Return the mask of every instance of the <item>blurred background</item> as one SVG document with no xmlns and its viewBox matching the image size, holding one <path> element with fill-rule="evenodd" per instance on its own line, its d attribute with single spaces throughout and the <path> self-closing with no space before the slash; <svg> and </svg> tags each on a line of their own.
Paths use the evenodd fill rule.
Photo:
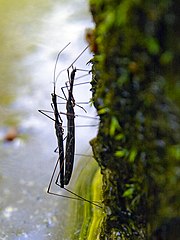
<svg viewBox="0 0 180 240">
<path fill-rule="evenodd" d="M 0 239 L 6 239 L 10 240 L 35 239 L 41 240 L 52 239 L 60 239 L 63 234 L 65 220 L 68 213 L 68 203 L 67 199 L 55 197 L 47 194 L 46 190 L 57 158 L 57 154 L 53 152 L 57 145 L 54 130 L 54 122 L 39 113 L 37 109 L 51 110 L 51 93 L 53 90 L 53 73 L 56 57 L 59 51 L 70 41 L 71 44 L 63 53 L 58 64 L 57 72 L 69 66 L 81 51 L 85 48 L 87 44 L 85 40 L 85 29 L 93 26 L 90 14 L 88 8 L 88 2 L 84 0 L 51 1 L 35 0 L 29 1 L 21 0 L 9 1 L 0 0 L 0 15 L 1 15 L 0 26 L 0 129 Z M 96 135 L 96 127 L 76 128 L 76 152 L 79 154 L 87 152 L 90 147 L 89 140 Z M 74 93 L 76 101 L 89 101 L 91 95 L 90 88 L 90 84 L 75 87 Z M 88 49 L 78 61 L 77 66 L 82 68 L 91 69 L 86 63 L 92 58 Z M 62 95 L 60 87 L 64 85 L 67 80 L 66 72 L 58 79 L 57 86 L 57 94 Z M 88 120 L 82 118 L 82 122 L 77 117 L 78 125 L 85 124 L 89 125 L 98 122 L 92 119 Z M 95 111 L 90 106 L 86 106 L 88 116 L 96 116 Z M 89 81 L 91 77 L 89 76 L 85 79 L 81 79 L 81 81 Z M 84 114 L 80 108 L 77 108 L 80 114 Z"/>
</svg>

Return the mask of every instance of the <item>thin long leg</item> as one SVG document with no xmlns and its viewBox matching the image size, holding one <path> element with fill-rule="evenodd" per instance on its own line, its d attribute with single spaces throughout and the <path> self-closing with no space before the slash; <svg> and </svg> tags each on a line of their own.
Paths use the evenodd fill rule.
<svg viewBox="0 0 180 240">
<path fill-rule="evenodd" d="M 78 199 L 71 197 L 62 195 L 57 193 L 51 192 L 51 188 L 52 184 L 56 171 L 57 167 L 59 163 L 59 157 L 57 161 L 56 160 L 56 165 L 55 166 L 51 177 L 50 180 L 47 191 L 48 194 L 50 194 L 62 197 L 73 199 L 78 200 Z M 59 184 L 57 185 L 61 187 Z M 59 172 L 58 176 L 60 174 Z"/>
<path fill-rule="evenodd" d="M 57 193 L 51 192 L 51 188 L 53 180 L 55 175 L 59 160 L 59 157 L 58 160 L 56 162 L 52 175 L 50 179 L 50 180 L 47 191 L 48 194 L 52 194 L 53 195 L 62 197 L 71 199 L 76 200 L 84 201 L 94 205 L 97 207 L 102 208 L 102 206 L 101 206 L 96 203 L 85 198 L 81 196 L 79 196 L 79 195 L 64 187 L 65 188 L 61 188 L 63 189 L 75 196 L 76 196 L 76 198 L 74 197 L 67 196 Z M 60 186 L 61 187 L 57 182 L 56 185 Z M 58 182 L 57 179 L 56 181 Z M 59 174 L 58 175 L 59 177 Z"/>
<path fill-rule="evenodd" d="M 95 120 L 99 120 L 99 118 L 97 117 L 88 116 L 84 115 L 78 115 L 80 114 L 73 115 L 69 113 L 59 112 L 59 114 L 69 116 L 79 117 L 89 119 Z M 38 110 L 38 111 L 52 120 L 55 121 L 55 119 L 54 119 L 45 113 L 49 113 L 53 114 L 53 112 L 48 110 Z"/>
</svg>

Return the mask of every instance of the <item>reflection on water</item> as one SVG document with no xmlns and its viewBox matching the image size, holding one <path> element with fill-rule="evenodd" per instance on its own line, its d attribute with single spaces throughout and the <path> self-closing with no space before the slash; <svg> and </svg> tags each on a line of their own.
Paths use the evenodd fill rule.
<svg viewBox="0 0 180 240">
<path fill-rule="evenodd" d="M 0 189 L 1 193 L 0 200 L 0 239 L 61 239 L 68 212 L 68 200 L 57 198 L 46 194 L 46 189 L 57 155 L 53 151 L 56 146 L 53 123 L 39 114 L 36 109 L 50 109 L 50 94 L 52 90 L 52 75 L 57 52 L 70 41 L 72 42 L 71 46 L 67 52 L 62 55 L 63 63 L 67 67 L 75 57 L 86 45 L 83 39 L 84 33 L 84 29 L 91 26 L 90 17 L 86 1 L 51 1 L 33 0 L 28 2 L 24 0 L 16 1 L 0 1 L 0 13 L 1 17 L 0 26 L 1 30 L 0 35 L 0 97 L 1 101 L 0 112 L 0 150 L 1 154 L 0 163 Z M 95 134 L 95 128 L 83 130 L 76 130 L 77 134 L 77 146 L 82 145 L 83 149 L 88 148 L 87 134 L 89 139 Z M 3 140 L 7 135 L 10 130 L 15 129 L 13 141 L 9 142 Z M 83 92 L 88 91 L 83 88 L 78 88 L 75 93 L 79 99 L 84 98 Z M 80 64 L 87 61 L 90 57 L 87 50 L 85 55 L 81 58 Z M 78 154 L 83 150 L 77 147 Z M 80 138 L 83 144 L 79 144 Z M 60 68 L 64 68 L 61 64 Z"/>
</svg>

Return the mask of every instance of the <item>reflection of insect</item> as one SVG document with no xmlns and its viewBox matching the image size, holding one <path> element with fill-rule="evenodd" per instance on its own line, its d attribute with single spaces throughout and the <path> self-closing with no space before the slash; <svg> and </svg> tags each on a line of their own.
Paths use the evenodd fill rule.
<svg viewBox="0 0 180 240">
<path fill-rule="evenodd" d="M 74 119 L 76 116 L 74 111 L 75 101 L 73 95 L 73 89 L 76 71 L 81 69 L 73 68 L 73 65 L 76 61 L 83 53 L 88 47 L 86 47 L 70 66 L 67 69 L 69 82 L 65 84 L 68 91 L 68 96 L 67 98 L 62 88 L 63 93 L 65 97 L 66 103 L 66 108 L 67 112 L 63 113 L 58 110 L 57 96 L 55 92 L 55 85 L 56 81 L 60 74 L 56 75 L 56 68 L 57 64 L 60 54 L 69 44 L 67 44 L 59 53 L 57 57 L 55 66 L 54 71 L 54 91 L 52 94 L 52 106 L 55 118 L 55 120 L 45 113 L 51 111 L 38 110 L 40 112 L 54 121 L 55 121 L 55 126 L 56 134 L 58 142 L 58 147 L 59 157 L 57 161 L 52 175 L 49 184 L 47 192 L 54 195 L 73 199 L 86 201 L 99 207 L 102 207 L 97 204 L 80 196 L 68 189 L 63 186 L 68 184 L 72 174 L 74 160 L 75 144 L 75 124 Z M 55 183 L 59 186 L 75 196 L 76 197 L 65 196 L 51 191 L 51 186 L 55 175 L 57 170 L 58 164 L 60 164 L 60 170 L 58 171 L 58 175 L 56 179 Z M 64 131 L 62 125 L 62 120 L 60 114 L 65 114 L 67 117 L 67 128 L 66 145 L 66 149 L 65 158 L 64 158 L 63 135 Z M 69 76 L 69 70 L 72 66 L 72 71 Z M 79 106 L 83 109 L 83 107 Z M 69 83 L 69 88 L 68 86 Z"/>
</svg>

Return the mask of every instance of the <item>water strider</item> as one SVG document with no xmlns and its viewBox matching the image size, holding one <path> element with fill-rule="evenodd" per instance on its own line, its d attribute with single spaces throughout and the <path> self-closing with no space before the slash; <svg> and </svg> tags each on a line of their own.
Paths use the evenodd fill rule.
<svg viewBox="0 0 180 240">
<path fill-rule="evenodd" d="M 54 71 L 54 92 L 50 95 L 52 95 L 52 101 L 51 106 L 52 106 L 55 119 L 46 114 L 51 111 L 41 110 L 38 111 L 43 114 L 54 121 L 55 121 L 55 127 L 58 144 L 59 157 L 56 163 L 48 186 L 47 193 L 54 195 L 73 199 L 86 201 L 98 207 L 102 208 L 100 205 L 85 198 L 79 195 L 64 187 L 64 185 L 68 185 L 72 174 L 73 166 L 74 162 L 75 146 L 75 124 L 74 119 L 76 116 L 74 112 L 74 106 L 76 105 L 85 110 L 84 108 L 76 104 L 73 95 L 73 89 L 76 71 L 85 71 L 83 70 L 74 68 L 73 65 L 88 47 L 88 46 L 83 50 L 75 60 L 68 68 L 61 71 L 67 70 L 68 74 L 69 84 L 69 89 L 66 83 L 68 91 L 68 96 L 67 98 L 62 88 L 63 93 L 65 97 L 66 103 L 66 108 L 67 112 L 63 113 L 58 110 L 57 96 L 60 97 L 56 94 L 55 87 L 56 81 L 60 74 L 56 75 L 56 68 L 59 57 L 61 53 L 70 43 L 68 43 L 59 53 L 56 60 Z M 58 174 L 55 183 L 62 188 L 68 192 L 74 195 L 75 197 L 66 196 L 61 194 L 57 193 L 51 191 L 51 186 L 55 176 L 57 170 Z M 64 141 L 63 137 L 64 131 L 62 124 L 62 120 L 60 114 L 65 114 L 67 117 L 67 128 L 66 145 L 65 158 L 64 155 Z M 69 69 L 72 68 L 70 75 L 69 74 Z M 59 163 L 60 169 L 57 169 Z"/>
<path fill-rule="evenodd" d="M 63 189 L 64 185 L 64 152 L 63 139 L 63 135 L 64 131 L 62 125 L 63 122 L 61 116 L 60 116 L 57 104 L 56 85 L 56 69 L 58 60 L 60 55 L 64 50 L 70 43 L 68 43 L 58 54 L 56 60 L 54 70 L 54 78 L 53 76 L 54 90 L 52 94 L 51 93 L 52 101 L 51 105 L 53 109 L 55 119 L 51 118 L 50 116 L 45 113 L 49 111 L 41 110 L 38 111 L 54 121 L 55 123 L 55 129 L 57 138 L 58 146 L 59 157 L 60 167 L 59 172 L 60 170 L 60 185 Z M 48 192 L 49 192 L 51 181 L 48 188 Z"/>
</svg>

